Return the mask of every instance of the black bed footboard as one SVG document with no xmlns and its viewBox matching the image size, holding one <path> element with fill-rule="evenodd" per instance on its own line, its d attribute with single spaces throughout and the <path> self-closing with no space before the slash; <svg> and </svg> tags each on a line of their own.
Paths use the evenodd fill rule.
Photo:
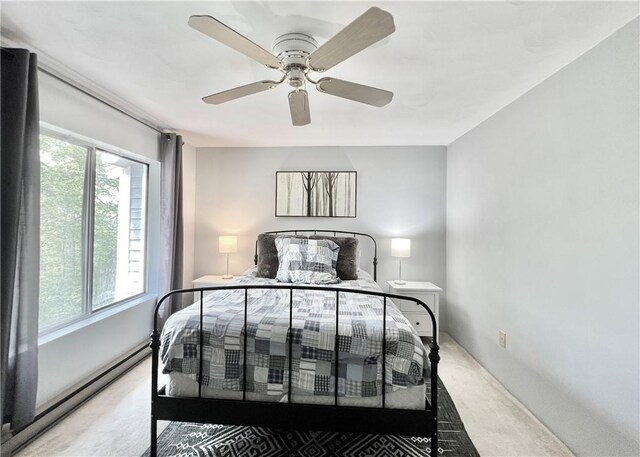
<svg viewBox="0 0 640 457">
<path fill-rule="evenodd" d="M 437 390 L 439 351 L 436 317 L 426 304 L 415 298 L 380 292 L 330 287 L 283 284 L 258 285 L 254 284 L 230 284 L 232 285 L 176 290 L 168 293 L 155 305 L 150 346 L 152 350 L 151 437 L 150 451 L 152 457 L 157 455 L 157 420 L 167 420 L 234 425 L 246 425 L 275 428 L 319 430 L 431 437 L 432 456 L 437 450 Z M 339 358 L 339 317 L 340 293 L 382 297 L 383 303 L 382 374 L 382 407 L 358 407 L 342 406 L 338 404 Z M 292 403 L 293 315 L 293 301 L 294 291 L 330 291 L 336 293 L 336 329 L 334 353 L 335 361 L 335 380 L 333 406 Z M 432 322 L 433 336 L 429 352 L 431 393 L 429 399 L 425 399 L 425 410 L 405 410 L 388 408 L 386 404 L 386 320 L 388 299 L 409 300 L 424 308 Z M 246 401 L 248 296 L 251 289 L 283 289 L 289 291 L 288 382 L 288 403 L 253 401 Z M 242 400 L 226 400 L 202 397 L 203 366 L 203 314 L 204 292 L 219 290 L 244 290 L 244 327 Z M 166 300 L 183 293 L 198 293 L 200 300 L 198 397 L 168 397 L 164 387 L 158 391 L 158 374 L 160 345 L 159 318 L 159 309 Z"/>
</svg>

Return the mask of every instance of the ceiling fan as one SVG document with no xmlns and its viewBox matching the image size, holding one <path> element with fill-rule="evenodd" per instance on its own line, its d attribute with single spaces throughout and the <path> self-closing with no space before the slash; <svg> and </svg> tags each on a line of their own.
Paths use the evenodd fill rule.
<svg viewBox="0 0 640 457">
<path fill-rule="evenodd" d="M 386 106 L 393 98 L 392 92 L 330 77 L 325 77 L 315 81 L 309 76 L 309 72 L 324 72 L 396 31 L 392 14 L 373 6 L 321 46 L 309 35 L 301 33 L 291 33 L 283 35 L 276 39 L 273 46 L 274 54 L 266 50 L 211 16 L 205 15 L 192 15 L 188 22 L 190 27 L 226 45 L 268 67 L 283 72 L 283 77 L 277 81 L 265 80 L 227 90 L 204 97 L 203 102 L 211 104 L 220 104 L 239 98 L 275 88 L 286 80 L 293 89 L 288 96 L 291 118 L 294 126 L 302 126 L 310 123 L 310 116 L 308 94 L 305 88 L 307 82 L 314 84 L 319 92 L 332 95 L 378 107 Z"/>
</svg>

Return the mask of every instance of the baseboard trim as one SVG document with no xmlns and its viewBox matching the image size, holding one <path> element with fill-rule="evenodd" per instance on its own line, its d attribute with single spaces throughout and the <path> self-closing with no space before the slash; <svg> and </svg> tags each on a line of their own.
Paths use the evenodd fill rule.
<svg viewBox="0 0 640 457">
<path fill-rule="evenodd" d="M 2 457 L 9 457 L 20 450 L 36 438 L 72 412 L 150 355 L 150 350 L 147 343 L 138 346 L 91 376 L 86 380 L 74 386 L 44 405 L 37 413 L 33 422 L 2 443 Z"/>
</svg>

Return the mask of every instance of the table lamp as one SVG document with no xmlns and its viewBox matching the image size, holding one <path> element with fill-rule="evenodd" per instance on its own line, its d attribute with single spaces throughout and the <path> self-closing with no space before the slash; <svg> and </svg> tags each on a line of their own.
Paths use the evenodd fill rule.
<svg viewBox="0 0 640 457">
<path fill-rule="evenodd" d="M 222 253 L 227 254 L 226 265 L 226 274 L 222 276 L 222 279 L 232 279 L 234 276 L 229 274 L 229 254 L 237 252 L 237 236 L 229 235 L 231 236 L 219 236 L 219 252 Z"/>
<path fill-rule="evenodd" d="M 399 258 L 399 275 L 398 279 L 394 281 L 396 284 L 403 285 L 407 283 L 402 280 L 401 276 L 402 270 L 401 264 L 402 260 L 400 259 L 410 257 L 411 240 L 406 238 L 395 238 L 391 240 L 391 256 Z"/>
</svg>

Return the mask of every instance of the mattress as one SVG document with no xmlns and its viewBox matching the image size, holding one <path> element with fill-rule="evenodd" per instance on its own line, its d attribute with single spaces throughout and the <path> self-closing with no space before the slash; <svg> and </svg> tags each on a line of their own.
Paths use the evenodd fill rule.
<svg viewBox="0 0 640 457">
<path fill-rule="evenodd" d="M 425 408 L 426 384 L 404 388 L 385 394 L 386 408 L 421 410 Z M 198 383 L 181 373 L 169 373 L 167 385 L 167 395 L 179 397 L 198 397 Z M 370 407 L 380 407 L 382 403 L 382 396 L 370 397 L 350 397 L 338 396 L 338 405 L 343 406 Z M 243 395 L 241 391 L 222 390 L 203 386 L 202 391 L 202 397 L 223 399 L 242 400 Z M 334 405 L 334 397 L 293 394 L 291 399 L 292 403 L 324 405 Z M 289 402 L 286 394 L 278 396 L 247 392 L 246 400 L 253 401 L 278 402 Z"/>
<path fill-rule="evenodd" d="M 293 295 L 292 330 L 289 329 L 290 309 L 290 291 L 286 289 L 250 289 L 248 293 L 247 324 L 244 320 L 244 290 L 223 290 L 214 292 L 204 298 L 202 386 L 206 396 L 224 398 L 228 395 L 241 397 L 244 379 L 244 341 L 247 340 L 246 387 L 248 398 L 266 401 L 286 401 L 289 385 L 289 343 L 293 351 L 291 379 L 293 401 L 333 405 L 335 378 L 336 290 L 296 290 Z M 415 330 L 391 300 L 387 300 L 387 311 L 383 333 L 383 298 L 370 295 L 339 292 L 341 288 L 380 292 L 380 288 L 366 272 L 360 270 L 356 281 L 345 281 L 333 286 L 338 290 L 339 302 L 338 343 L 338 393 L 340 404 L 379 405 L 382 388 L 382 355 L 384 334 L 386 378 L 384 385 L 388 401 L 397 402 L 396 408 L 411 404 L 415 409 L 424 408 L 424 381 L 428 374 L 427 352 Z M 170 375 L 169 393 L 182 396 L 197 395 L 200 361 L 200 302 L 196 303 L 168 318 L 163 329 L 160 354 L 163 372 Z M 239 285 L 282 285 L 274 280 L 256 277 L 252 268 L 235 283 Z"/>
</svg>

